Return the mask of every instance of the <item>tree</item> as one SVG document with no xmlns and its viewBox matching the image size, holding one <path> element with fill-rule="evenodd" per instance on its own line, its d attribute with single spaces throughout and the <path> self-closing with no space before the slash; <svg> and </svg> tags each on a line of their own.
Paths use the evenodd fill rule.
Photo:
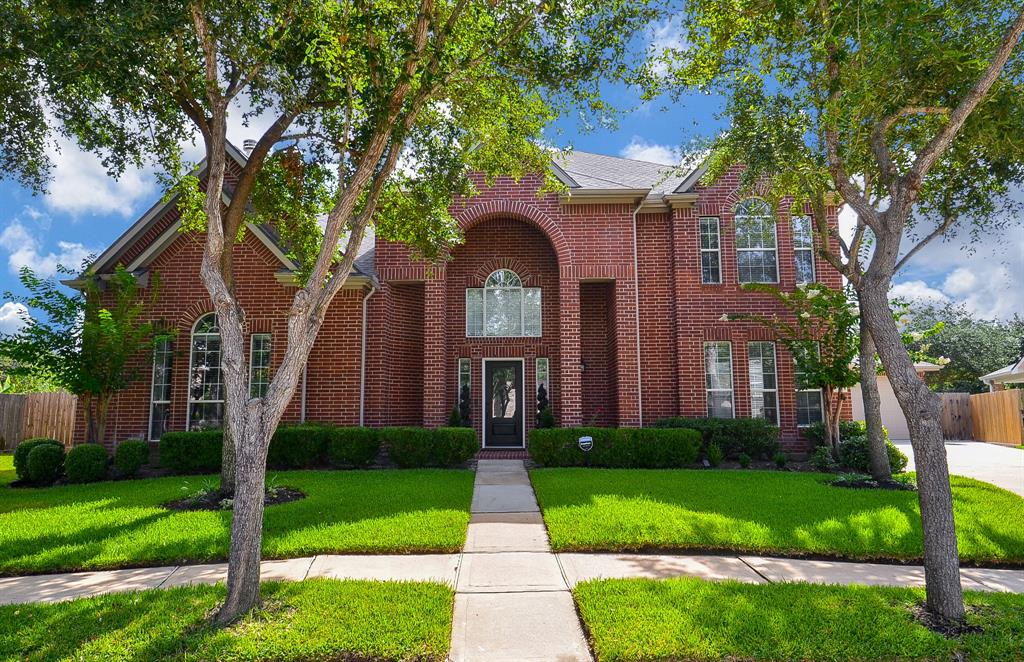
<svg viewBox="0 0 1024 662">
<path fill-rule="evenodd" d="M 729 130 L 712 141 L 707 177 L 744 162 L 746 182 L 766 180 L 773 191 L 813 218 L 821 255 L 844 275 L 855 288 L 868 331 L 908 421 L 916 460 L 922 521 L 928 609 L 946 619 L 961 620 L 964 614 L 950 486 L 939 418 L 940 401 L 917 376 L 886 299 L 894 273 L 932 239 L 960 234 L 970 236 L 999 229 L 1014 216 L 995 212 L 1015 205 L 1006 192 L 1024 179 L 1021 150 L 1024 143 L 1024 57 L 1017 45 L 1024 30 L 1024 9 L 1014 0 L 939 2 L 916 0 L 875 0 L 854 5 L 828 0 L 739 4 L 726 0 L 702 0 L 687 4 L 683 28 L 689 48 L 660 55 L 659 64 L 669 66 L 668 81 L 678 88 L 723 91 Z M 827 203 L 838 200 L 850 206 L 859 217 L 851 240 L 846 241 L 828 226 Z"/>
<path fill-rule="evenodd" d="M 24 326 L 17 332 L 0 336 L 0 356 L 9 366 L 7 373 L 10 377 L 32 380 L 41 376 L 48 382 L 77 395 L 85 413 L 87 443 L 106 442 L 106 422 L 112 398 L 138 376 L 130 367 L 130 361 L 140 353 L 152 348 L 157 327 L 142 318 L 146 307 L 154 301 L 158 289 L 154 283 L 148 296 L 144 296 L 134 277 L 121 267 L 102 286 L 90 277 L 82 279 L 83 291 L 67 294 L 56 280 L 39 278 L 27 266 L 20 270 L 20 281 L 30 295 L 18 296 L 8 292 L 6 296 L 25 305 L 32 314 L 26 316 Z"/>
<path fill-rule="evenodd" d="M 10 62 L 39 83 L 56 123 L 82 145 L 103 154 L 112 172 L 153 153 L 176 187 L 185 228 L 206 233 L 200 274 L 218 316 L 227 401 L 225 434 L 234 450 L 236 479 L 226 599 L 216 619 L 230 623 L 258 603 L 265 467 L 268 443 L 295 388 L 330 303 L 346 281 L 369 222 L 383 238 L 406 241 L 428 259 L 459 238 L 449 208 L 456 196 L 472 195 L 477 182 L 470 173 L 517 176 L 548 170 L 549 152 L 540 142 L 542 128 L 563 108 L 574 101 L 601 112 L 597 72 L 613 77 L 622 72 L 629 39 L 651 17 L 642 3 L 612 0 L 581 4 L 524 0 L 496 3 L 481 0 L 401 1 L 181 0 L 161 3 L 127 0 L 117 6 L 54 0 L 21 6 L 8 28 L 36 57 Z M 243 337 L 244 312 L 235 295 L 232 248 L 249 213 L 275 223 L 303 269 L 288 315 L 288 336 L 283 359 L 263 398 L 249 398 Z M 225 201 L 227 119 L 242 98 L 252 106 L 246 117 L 262 114 L 273 119 L 232 181 L 230 200 Z M 181 176 L 179 143 L 194 131 L 202 137 L 204 172 Z"/>
</svg>

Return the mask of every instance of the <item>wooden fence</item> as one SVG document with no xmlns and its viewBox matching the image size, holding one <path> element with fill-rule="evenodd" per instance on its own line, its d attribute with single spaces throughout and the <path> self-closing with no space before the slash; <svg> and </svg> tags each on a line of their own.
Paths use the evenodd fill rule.
<svg viewBox="0 0 1024 662">
<path fill-rule="evenodd" d="M 0 449 L 11 451 L 24 439 L 36 437 L 48 437 L 59 440 L 70 446 L 73 439 L 77 398 L 72 394 L 64 392 L 13 394 L 0 394 Z"/>
<path fill-rule="evenodd" d="M 948 440 L 966 440 L 973 439 L 972 422 L 970 400 L 970 393 L 939 393 L 942 402 L 941 421 L 944 438 Z"/>
<path fill-rule="evenodd" d="M 1024 444 L 1024 388 L 971 395 L 970 404 L 974 440 L 1014 445 Z"/>
</svg>

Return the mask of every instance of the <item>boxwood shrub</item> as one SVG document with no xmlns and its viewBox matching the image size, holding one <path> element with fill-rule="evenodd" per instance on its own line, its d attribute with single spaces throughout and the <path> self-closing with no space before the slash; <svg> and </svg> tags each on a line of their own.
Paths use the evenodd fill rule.
<svg viewBox="0 0 1024 662">
<path fill-rule="evenodd" d="M 476 434 L 472 428 L 460 427 L 443 427 L 434 430 L 436 452 L 435 459 L 437 465 L 448 467 L 462 465 L 474 456 L 479 450 Z"/>
<path fill-rule="evenodd" d="M 380 440 L 388 449 L 389 456 L 394 463 L 403 468 L 422 467 L 448 467 L 460 465 L 472 457 L 479 448 L 474 430 L 467 428 L 445 428 L 431 429 L 412 427 L 390 427 L 380 429 Z"/>
<path fill-rule="evenodd" d="M 372 464 L 379 454 L 380 446 L 380 441 L 377 429 L 363 427 L 335 427 L 327 428 L 326 443 L 326 453 L 331 466 L 345 468 L 364 468 Z"/>
<path fill-rule="evenodd" d="M 329 427 L 314 423 L 293 425 L 280 425 L 274 433 L 269 446 L 267 461 L 268 468 L 277 469 L 306 469 L 315 467 L 323 464 L 326 451 Z"/>
<path fill-rule="evenodd" d="M 49 438 L 31 438 L 20 443 L 16 448 L 14 455 L 14 465 L 16 474 L 19 480 L 29 480 L 28 469 L 28 456 L 32 449 L 40 445 L 47 444 L 59 446 L 63 450 L 63 443 L 57 440 Z"/>
<path fill-rule="evenodd" d="M 870 455 L 866 424 L 862 421 L 840 421 L 839 425 L 840 433 L 840 444 L 839 448 L 840 464 L 844 467 L 862 473 L 870 473 Z M 897 447 L 890 440 L 887 429 L 883 428 L 883 434 L 891 471 L 896 474 L 904 471 L 909 461 L 908 457 Z M 803 429 L 803 435 L 808 439 L 813 441 L 818 445 L 822 445 L 826 442 L 824 424 L 818 423 Z"/>
<path fill-rule="evenodd" d="M 65 457 L 64 446 L 48 443 L 43 443 L 33 447 L 28 454 L 26 465 L 27 477 L 30 482 L 37 485 L 50 485 L 60 477 Z"/>
<path fill-rule="evenodd" d="M 72 448 L 68 453 L 64 461 L 64 471 L 69 483 L 82 483 L 95 482 L 106 479 L 109 459 L 106 449 L 99 444 L 87 443 Z"/>
<path fill-rule="evenodd" d="M 223 430 L 215 429 L 198 431 L 167 432 L 162 435 L 159 441 L 160 465 L 177 474 L 210 473 L 219 472 L 221 467 L 223 436 Z"/>
<path fill-rule="evenodd" d="M 701 448 L 701 437 L 699 431 L 683 428 L 549 428 L 531 430 L 528 449 L 531 459 L 538 464 L 551 467 L 584 466 L 634 468 L 664 468 L 685 466 L 696 462 Z M 578 439 L 582 436 L 593 437 L 593 448 L 585 452 L 579 448 Z"/>
<path fill-rule="evenodd" d="M 137 475 L 142 466 L 149 462 L 150 450 L 150 444 L 143 440 L 131 439 L 120 442 L 117 447 L 114 454 L 114 465 L 122 475 L 130 477 Z"/>
<path fill-rule="evenodd" d="M 706 453 L 709 446 L 714 443 L 721 451 L 724 458 L 735 459 L 742 453 L 754 458 L 771 459 L 779 449 L 779 428 L 765 419 L 753 418 L 721 419 L 717 418 L 687 418 L 673 417 L 659 420 L 655 424 L 655 428 L 685 428 L 697 430 L 702 434 L 702 450 Z"/>
</svg>

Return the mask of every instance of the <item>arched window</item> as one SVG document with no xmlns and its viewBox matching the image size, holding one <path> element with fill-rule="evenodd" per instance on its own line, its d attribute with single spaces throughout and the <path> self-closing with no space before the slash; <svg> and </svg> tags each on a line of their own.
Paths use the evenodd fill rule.
<svg viewBox="0 0 1024 662">
<path fill-rule="evenodd" d="M 540 288 L 524 288 L 518 274 L 508 269 L 500 269 L 491 273 L 485 281 L 483 288 L 466 288 L 466 335 L 472 337 L 540 337 L 542 312 Z"/>
<path fill-rule="evenodd" d="M 216 313 L 208 313 L 199 318 L 193 327 L 191 341 L 189 380 L 189 400 L 186 426 L 190 430 L 196 430 L 223 427 L 224 389 L 221 367 L 221 339 Z"/>
<path fill-rule="evenodd" d="M 736 208 L 735 216 L 738 277 L 740 283 L 778 283 L 777 249 L 775 217 L 769 204 L 758 198 L 750 198 L 740 202 Z"/>
</svg>

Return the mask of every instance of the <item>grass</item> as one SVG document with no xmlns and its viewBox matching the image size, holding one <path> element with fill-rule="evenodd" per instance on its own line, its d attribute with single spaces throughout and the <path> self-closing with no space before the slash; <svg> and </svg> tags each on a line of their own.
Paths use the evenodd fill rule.
<svg viewBox="0 0 1024 662">
<path fill-rule="evenodd" d="M 916 560 L 922 557 L 922 533 L 916 492 L 842 489 L 825 484 L 832 477 L 821 474 L 757 471 L 546 469 L 530 472 L 555 551 L 615 551 L 665 549 L 712 550 L 886 560 Z M 1024 499 L 992 485 L 967 478 L 951 478 L 959 548 L 962 560 L 978 564 L 1024 564 Z"/>
<path fill-rule="evenodd" d="M 6 486 L 15 480 L 17 477 L 14 470 L 13 458 L 13 454 L 0 454 L 0 487 Z"/>
<path fill-rule="evenodd" d="M 227 559 L 231 513 L 206 511 L 169 511 L 160 506 L 214 481 L 215 477 L 172 477 L 34 489 L 0 487 L 0 575 L 200 562 Z M 267 477 L 280 485 L 298 488 L 308 496 L 303 500 L 268 507 L 264 514 L 264 558 L 298 557 L 318 553 L 395 553 L 452 552 L 461 549 L 466 536 L 473 485 L 473 472 L 452 470 L 274 472 Z"/>
<path fill-rule="evenodd" d="M 968 593 L 965 597 L 971 611 L 969 623 L 983 626 L 983 632 L 949 640 L 915 622 L 910 610 L 924 599 L 924 591 L 915 589 L 797 584 L 756 585 L 682 578 L 657 581 L 637 579 L 592 581 L 578 585 L 573 592 L 599 662 L 627 661 L 749 659 L 766 660 L 1019 660 L 1024 632 L 1024 595 Z"/>
<path fill-rule="evenodd" d="M 54 604 L 15 605 L 0 607 L 0 659 L 64 660 L 444 660 L 449 647 L 454 594 L 446 585 L 427 583 L 369 582 L 317 579 L 291 583 L 266 583 L 262 584 L 263 607 L 229 628 L 216 628 L 207 620 L 224 596 L 224 586 L 199 586 L 101 596 Z"/>
</svg>

